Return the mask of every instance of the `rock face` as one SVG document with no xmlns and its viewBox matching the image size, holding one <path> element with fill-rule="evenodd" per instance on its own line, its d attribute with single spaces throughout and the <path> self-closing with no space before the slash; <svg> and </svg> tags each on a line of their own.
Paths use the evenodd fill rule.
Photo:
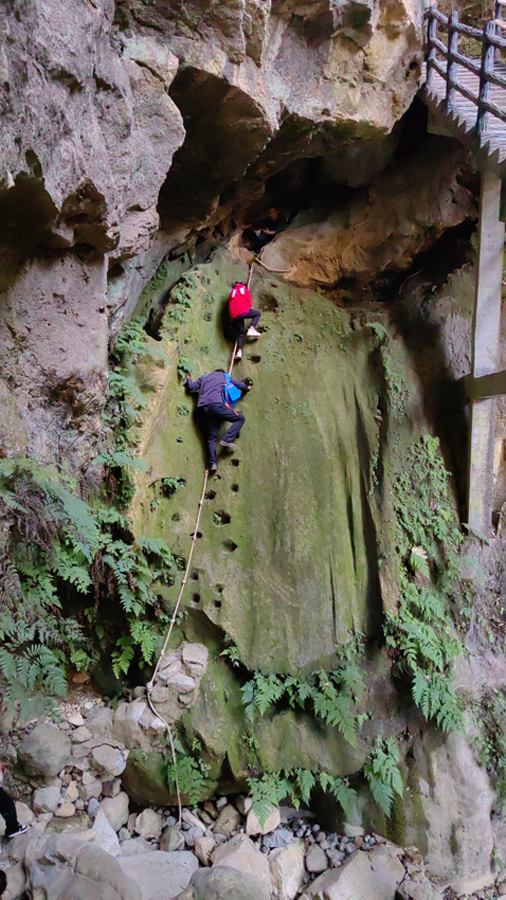
<svg viewBox="0 0 506 900">
<path fill-rule="evenodd" d="M 415 156 L 403 163 L 396 161 L 360 199 L 354 198 L 352 207 L 344 207 L 321 218 L 317 213 L 304 212 L 262 252 L 262 261 L 272 268 L 283 271 L 285 278 L 307 287 L 326 284 L 339 287 L 340 278 L 346 281 L 345 296 L 350 298 L 365 290 L 370 281 L 386 272 L 402 271 L 410 266 L 415 256 L 433 243 L 446 229 L 460 224 L 464 219 L 475 215 L 474 199 L 468 190 L 458 182 L 458 170 L 465 160 L 464 149 L 456 143 L 448 145 L 448 140 L 432 137 Z M 392 197 L 398 198 L 393 206 L 387 199 Z"/>
<path fill-rule="evenodd" d="M 256 198 L 265 179 L 299 158 L 328 156 L 328 170 L 356 182 L 358 166 L 366 179 L 383 167 L 396 143 L 387 136 L 416 93 L 421 55 L 421 5 L 405 0 L 398 3 L 349 0 L 338 6 L 327 0 L 310 5 L 290 1 L 279 8 L 268 0 L 186 4 L 125 0 L 119 10 L 112 0 L 101 0 L 82 9 L 71 0 L 33 0 L 19 18 L 10 4 L 0 10 L 0 244 L 1 275 L 0 360 L 10 395 L 9 436 L 0 434 L 0 453 L 11 455 L 26 450 L 47 462 L 60 453 L 85 469 L 94 455 L 107 385 L 108 332 L 130 314 L 143 287 L 167 252 L 185 243 L 193 226 L 213 225 Z M 159 232 L 159 209 L 167 231 Z"/>
<path fill-rule="evenodd" d="M 492 829 L 491 810 L 494 803 L 494 795 L 487 774 L 478 764 L 474 749 L 464 732 L 454 732 L 442 740 L 428 733 L 417 746 L 417 759 L 420 766 L 420 797 L 424 813 L 428 821 L 426 862 L 431 873 L 437 876 L 451 878 L 454 889 L 459 893 L 472 893 L 493 881 L 490 865 L 494 838 Z"/>
</svg>

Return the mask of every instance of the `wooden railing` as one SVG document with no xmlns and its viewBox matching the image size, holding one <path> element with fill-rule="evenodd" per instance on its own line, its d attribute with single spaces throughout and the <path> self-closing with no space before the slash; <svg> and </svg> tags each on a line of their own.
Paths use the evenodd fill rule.
<svg viewBox="0 0 506 900">
<path fill-rule="evenodd" d="M 491 102 L 492 84 L 506 89 L 506 79 L 495 70 L 495 59 L 496 49 L 506 50 L 506 39 L 498 34 L 498 29 L 506 29 L 506 22 L 502 16 L 502 8 L 506 6 L 506 0 L 495 0 L 495 18 L 484 22 L 482 29 L 472 27 L 459 22 L 458 11 L 453 11 L 448 18 L 439 11 L 436 6 L 431 6 L 426 12 L 425 17 L 427 22 L 426 37 L 426 84 L 428 91 L 433 87 L 434 73 L 439 73 L 446 83 L 446 104 L 448 112 L 454 109 L 457 104 L 456 94 L 460 94 L 477 106 L 476 129 L 480 135 L 489 130 L 490 114 L 506 124 L 506 111 Z M 458 65 L 475 74 L 479 79 L 479 88 L 475 93 L 458 81 Z M 481 55 L 479 49 L 475 58 L 459 52 L 459 36 L 464 36 L 481 44 Z M 446 42 L 440 39 L 439 31 L 446 33 Z"/>
</svg>

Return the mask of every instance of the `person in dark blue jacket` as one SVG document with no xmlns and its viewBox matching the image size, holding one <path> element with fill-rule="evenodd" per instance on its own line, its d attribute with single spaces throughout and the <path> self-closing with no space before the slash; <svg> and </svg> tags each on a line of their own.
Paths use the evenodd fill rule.
<svg viewBox="0 0 506 900">
<path fill-rule="evenodd" d="M 225 402 L 225 395 L 224 391 L 227 380 L 226 373 L 220 368 L 209 374 L 201 376 L 196 382 L 189 377 L 185 385 L 190 392 L 199 392 L 197 407 L 199 416 L 206 429 L 208 450 L 209 474 L 215 474 L 218 468 L 217 447 L 220 429 L 222 422 L 232 422 L 231 426 L 221 440 L 220 444 L 231 449 L 235 449 L 235 440 L 238 436 L 246 420 L 244 415 L 236 411 L 230 404 Z M 231 383 L 243 393 L 249 392 L 251 385 L 245 382 L 230 379 Z"/>
</svg>

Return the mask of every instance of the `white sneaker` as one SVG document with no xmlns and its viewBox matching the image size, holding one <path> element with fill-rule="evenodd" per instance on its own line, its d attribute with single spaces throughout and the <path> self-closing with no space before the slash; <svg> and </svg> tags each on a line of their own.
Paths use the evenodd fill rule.
<svg viewBox="0 0 506 900">
<path fill-rule="evenodd" d="M 261 336 L 261 334 L 255 327 L 251 326 L 248 328 L 247 335 L 249 337 L 253 337 L 257 338 Z"/>
<path fill-rule="evenodd" d="M 235 360 L 239 360 L 242 359 L 243 353 L 242 349 L 237 349 L 236 353 L 235 354 Z"/>
</svg>

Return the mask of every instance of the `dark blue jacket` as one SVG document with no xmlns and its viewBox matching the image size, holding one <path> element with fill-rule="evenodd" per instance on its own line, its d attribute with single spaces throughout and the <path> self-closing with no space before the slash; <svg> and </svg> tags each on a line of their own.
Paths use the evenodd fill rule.
<svg viewBox="0 0 506 900">
<path fill-rule="evenodd" d="M 185 384 L 190 391 L 199 391 L 199 395 L 197 407 L 202 407 L 214 403 L 223 403 L 223 388 L 226 382 L 225 373 L 223 370 L 216 370 L 210 374 L 201 376 L 196 382 L 189 378 Z M 231 379 L 232 383 L 242 392 L 246 392 L 248 388 L 244 382 Z"/>
</svg>

